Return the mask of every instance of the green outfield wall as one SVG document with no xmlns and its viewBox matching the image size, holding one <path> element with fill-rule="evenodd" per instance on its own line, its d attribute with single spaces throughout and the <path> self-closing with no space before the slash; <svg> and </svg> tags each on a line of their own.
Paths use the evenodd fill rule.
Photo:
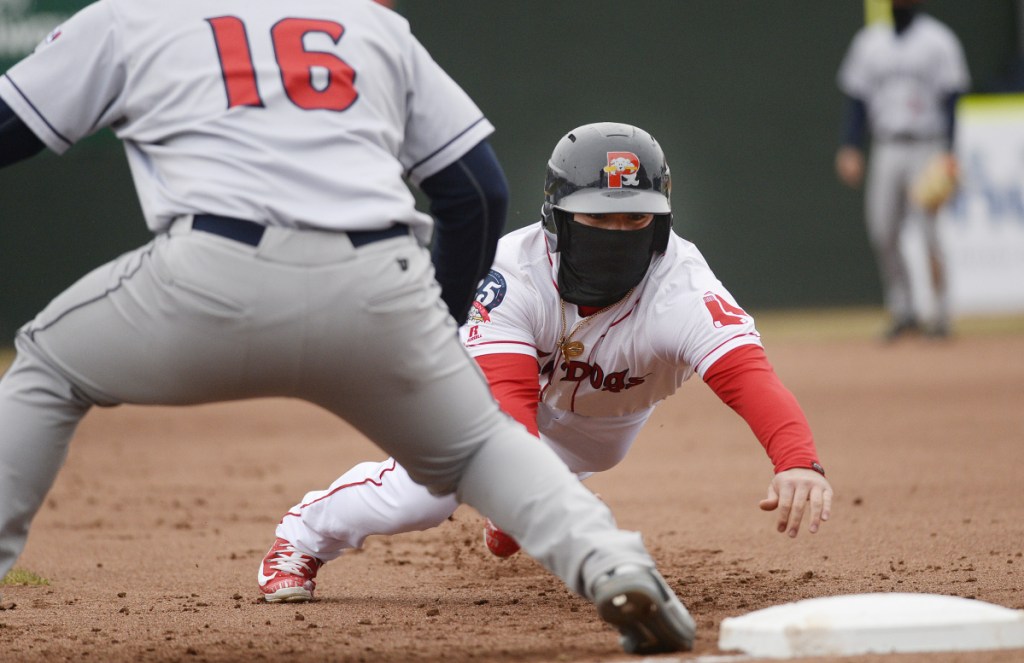
<svg viewBox="0 0 1024 663">
<path fill-rule="evenodd" d="M 616 120 L 643 126 L 660 140 L 672 166 L 677 232 L 697 243 L 724 283 L 745 307 L 757 309 L 871 304 L 880 302 L 880 289 L 863 227 L 861 194 L 840 187 L 832 171 L 842 101 L 835 85 L 835 71 L 852 35 L 864 19 L 864 0 L 515 0 L 397 0 L 396 6 L 440 63 L 470 92 L 498 128 L 492 141 L 503 162 L 512 190 L 509 229 L 535 222 L 540 207 L 546 157 L 563 132 L 586 122 Z M 76 277 L 148 239 L 121 147 L 106 131 L 57 156 L 47 153 L 0 172 L 0 346 L 8 344 L 16 329 Z M 1018 54 L 1016 0 L 928 0 L 925 7 L 954 28 L 963 40 L 977 92 L 996 88 Z M 6 70 L 66 15 L 87 3 L 0 0 L 0 69 Z"/>
</svg>

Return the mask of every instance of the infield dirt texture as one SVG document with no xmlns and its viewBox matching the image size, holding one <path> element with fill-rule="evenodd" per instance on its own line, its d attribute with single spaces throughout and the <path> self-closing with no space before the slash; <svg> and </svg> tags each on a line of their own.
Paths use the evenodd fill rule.
<svg viewBox="0 0 1024 663">
<path fill-rule="evenodd" d="M 353 463 L 383 455 L 343 423 L 301 401 L 267 400 L 180 409 L 127 407 L 92 411 L 79 429 L 66 465 L 35 523 L 18 568 L 36 573 L 50 584 L 0 587 L 0 661 L 445 661 L 625 661 L 614 632 L 599 621 L 593 609 L 522 553 L 506 561 L 491 557 L 480 545 L 481 517 L 465 506 L 437 530 L 369 540 L 364 550 L 330 563 L 320 572 L 319 601 L 308 605 L 267 605 L 257 599 L 256 570 L 282 514 L 308 490 L 326 486 Z M 916 592 L 958 595 L 1024 610 L 1024 323 L 966 326 L 949 342 L 910 339 L 886 346 L 874 340 L 875 320 L 812 316 L 757 316 L 769 357 L 808 415 L 836 494 L 833 519 L 815 536 L 803 531 L 795 541 L 775 533 L 773 516 L 757 510 L 772 472 L 766 456 L 744 423 L 697 378 L 661 406 L 622 465 L 586 482 L 613 507 L 621 526 L 642 531 L 663 572 L 700 624 L 696 651 L 678 659 L 716 655 L 720 620 L 788 601 L 843 593 Z M 850 661 L 1007 663 L 1024 660 L 1019 651 L 862 657 Z"/>
</svg>

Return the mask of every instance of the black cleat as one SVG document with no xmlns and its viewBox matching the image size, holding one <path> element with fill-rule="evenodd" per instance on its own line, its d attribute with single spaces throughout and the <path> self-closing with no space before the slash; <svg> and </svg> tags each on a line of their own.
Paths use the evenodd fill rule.
<svg viewBox="0 0 1024 663">
<path fill-rule="evenodd" d="M 601 618 L 620 632 L 620 644 L 627 653 L 638 654 L 651 654 L 692 650 L 696 631 L 696 624 L 686 609 L 655 569 L 630 564 L 620 566 L 601 578 L 595 583 L 593 592 L 595 605 Z"/>
</svg>

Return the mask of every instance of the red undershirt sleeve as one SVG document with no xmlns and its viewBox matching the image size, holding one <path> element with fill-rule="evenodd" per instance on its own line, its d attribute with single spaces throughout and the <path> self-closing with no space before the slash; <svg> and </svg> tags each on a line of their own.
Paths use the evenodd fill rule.
<svg viewBox="0 0 1024 663">
<path fill-rule="evenodd" d="M 731 351 L 713 364 L 704 375 L 704 380 L 721 399 L 745 420 L 766 451 L 773 464 L 776 473 L 793 468 L 811 468 L 818 460 L 812 433 L 805 416 L 795 397 L 782 383 L 769 362 L 762 347 L 754 345 L 745 345 Z"/>
<path fill-rule="evenodd" d="M 539 366 L 536 359 L 528 355 L 513 353 L 480 355 L 476 359 L 488 382 L 492 393 L 502 410 L 526 427 L 533 435 L 538 436 L 537 416 L 539 393 Z"/>
</svg>

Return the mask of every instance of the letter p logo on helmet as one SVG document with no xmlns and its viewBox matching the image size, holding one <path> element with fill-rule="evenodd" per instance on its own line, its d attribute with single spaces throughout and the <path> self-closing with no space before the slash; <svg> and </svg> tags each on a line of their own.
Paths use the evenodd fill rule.
<svg viewBox="0 0 1024 663">
<path fill-rule="evenodd" d="M 607 166 L 603 169 L 607 176 L 607 187 L 611 189 L 619 189 L 624 186 L 639 186 L 638 175 L 640 164 L 638 156 L 631 152 L 607 152 Z"/>
</svg>

